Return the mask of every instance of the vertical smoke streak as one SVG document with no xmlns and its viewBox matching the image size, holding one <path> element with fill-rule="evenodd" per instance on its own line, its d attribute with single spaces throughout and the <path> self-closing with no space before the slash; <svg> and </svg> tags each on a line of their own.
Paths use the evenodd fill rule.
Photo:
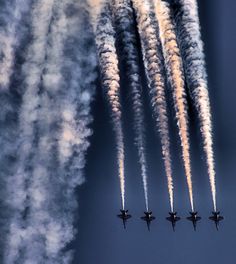
<svg viewBox="0 0 236 264">
<path fill-rule="evenodd" d="M 203 140 L 203 145 L 206 156 L 209 177 L 211 188 L 214 209 L 216 212 L 216 195 L 215 178 L 214 155 L 213 150 L 212 127 L 210 103 L 208 92 L 207 75 L 206 71 L 203 44 L 201 39 L 200 26 L 198 14 L 197 0 L 179 0 L 175 2 L 178 4 L 178 9 L 176 13 L 176 17 L 178 38 L 181 49 L 184 64 L 186 80 L 191 96 L 197 109 L 200 121 L 201 132 Z"/>
<path fill-rule="evenodd" d="M 165 81 L 163 75 L 164 70 L 163 67 L 163 61 L 162 54 L 160 50 L 160 45 L 159 41 L 156 36 L 157 29 L 154 24 L 151 14 L 151 6 L 147 0 L 143 1 L 134 0 L 132 1 L 136 12 L 138 28 L 140 36 L 146 73 L 148 80 L 150 91 L 152 106 L 154 110 L 156 117 L 156 121 L 161 140 L 162 152 L 167 179 L 171 210 L 172 211 L 174 210 L 173 199 L 173 184 L 171 164 L 170 145 L 169 131 L 168 124 L 168 118 L 166 101 L 165 90 Z"/>
<path fill-rule="evenodd" d="M 37 110 L 34 121 L 26 126 L 22 119 L 25 115 L 20 115 L 22 128 L 31 128 L 32 132 L 25 143 L 33 142 L 33 146 L 30 160 L 31 166 L 30 170 L 24 170 L 24 163 L 18 163 L 22 168 L 21 181 L 20 189 L 12 184 L 10 191 L 14 192 L 13 199 L 24 194 L 19 203 L 22 207 L 12 220 L 11 227 L 11 233 L 8 240 L 8 249 L 5 255 L 5 263 L 14 263 L 18 261 L 22 263 L 43 263 L 47 264 L 70 263 L 72 259 L 72 252 L 66 249 L 67 244 L 74 238 L 76 231 L 73 226 L 74 222 L 73 214 L 77 206 L 75 194 L 75 188 L 83 182 L 83 170 L 85 163 L 85 153 L 89 145 L 88 138 L 92 131 L 87 127 L 91 123 L 90 106 L 94 92 L 94 82 L 97 75 L 95 71 L 96 63 L 95 43 L 91 42 L 92 36 L 92 31 L 89 25 L 87 9 L 85 3 L 73 0 L 55 1 L 50 4 L 50 12 L 40 0 L 36 5 L 39 15 L 32 14 L 33 20 L 40 19 L 35 27 L 33 42 L 29 50 L 30 55 L 34 49 L 34 56 L 29 57 L 34 61 L 23 66 L 28 66 L 28 71 L 32 70 L 40 74 L 40 80 L 36 74 L 28 87 L 37 96 L 37 104 L 33 104 Z M 43 58 L 37 54 L 33 47 L 43 48 Z M 31 102 L 23 100 L 22 109 L 26 109 Z M 40 40 L 36 37 L 37 33 L 41 36 Z M 12 200 L 13 204 L 17 207 L 16 201 Z M 32 69 L 32 64 L 38 70 Z M 41 16 L 40 10 L 45 16 Z M 26 81 L 30 76 L 26 75 Z"/>
<path fill-rule="evenodd" d="M 107 98 L 111 109 L 111 115 L 115 133 L 116 139 L 118 160 L 119 174 L 120 184 L 121 190 L 122 206 L 124 210 L 125 204 L 125 187 L 124 164 L 124 149 L 123 134 L 121 118 L 120 90 L 119 77 L 118 61 L 117 54 L 115 44 L 115 34 L 114 29 L 112 23 L 112 16 L 109 3 L 105 3 L 100 5 L 101 11 L 97 18 L 95 18 L 95 25 L 98 25 L 95 29 L 96 41 L 101 74 L 102 78 L 102 84 L 104 89 L 107 94 Z"/>
<path fill-rule="evenodd" d="M 65 96 L 61 103 L 62 111 L 61 119 L 62 118 L 61 130 L 59 142 L 59 154 L 60 162 L 64 167 L 65 174 L 71 175 L 71 180 L 70 184 L 73 186 L 83 182 L 82 171 L 85 164 L 85 153 L 89 145 L 88 138 L 92 133 L 92 131 L 89 126 L 93 118 L 90 113 L 91 107 L 91 103 L 93 99 L 95 91 L 95 82 L 97 78 L 97 64 L 96 47 L 94 39 L 93 31 L 88 10 L 88 4 L 84 1 L 79 2 L 76 0 L 70 0 L 71 4 L 67 6 L 66 13 L 68 21 L 67 22 L 68 26 L 67 29 L 68 33 L 65 42 L 64 49 L 65 57 L 68 59 L 63 63 L 64 87 L 63 91 Z M 77 9 L 76 13 L 73 9 Z M 77 17 L 79 14 L 80 18 Z"/>
<path fill-rule="evenodd" d="M 32 162 L 33 163 L 32 174 L 28 184 L 28 206 L 29 208 L 26 221 L 27 225 L 25 238 L 24 259 L 26 263 L 31 262 L 36 255 L 38 263 L 64 263 L 63 259 L 68 257 L 60 254 L 62 248 L 73 238 L 72 224 L 67 225 L 70 220 L 66 220 L 62 213 L 59 218 L 58 206 L 64 207 L 58 202 L 58 193 L 61 186 L 60 182 L 64 180 L 58 159 L 58 152 L 57 147 L 61 117 L 61 102 L 63 82 L 62 67 L 64 60 L 63 52 L 64 46 L 64 39 L 67 35 L 67 21 L 65 15 L 65 7 L 69 2 L 65 0 L 60 2 L 55 0 L 52 9 L 52 17 L 49 29 L 45 51 L 45 59 L 41 79 L 41 92 L 39 100 L 40 109 L 38 111 L 36 128 L 38 136 L 37 140 L 36 153 Z"/>
<path fill-rule="evenodd" d="M 135 31 L 135 26 L 134 21 L 133 10 L 131 6 L 130 0 L 113 0 L 113 12 L 116 24 L 117 32 L 121 40 L 122 46 L 122 52 L 125 56 L 126 70 L 130 85 L 131 90 L 133 107 L 134 117 L 134 124 L 135 132 L 136 136 L 135 141 L 137 145 L 139 158 L 139 162 L 141 166 L 141 172 L 144 190 L 145 202 L 147 212 L 148 210 L 148 195 L 147 172 L 147 167 L 145 145 L 144 116 L 143 112 L 141 88 L 141 83 L 139 65 L 139 61 L 137 49 L 137 43 Z"/>
<path fill-rule="evenodd" d="M 6 263 L 13 263 L 19 258 L 24 239 L 24 226 L 23 215 L 27 207 L 27 195 L 26 184 L 31 175 L 32 168 L 30 164 L 33 156 L 35 155 L 34 142 L 35 137 L 34 132 L 34 125 L 37 120 L 39 104 L 39 86 L 45 58 L 45 49 L 47 40 L 47 36 L 51 19 L 53 0 L 46 1 L 39 0 L 34 5 L 31 12 L 32 18 L 32 31 L 33 41 L 29 48 L 28 53 L 26 58 L 26 62 L 23 66 L 22 73 L 25 78 L 22 101 L 22 105 L 19 116 L 19 131 L 17 172 L 8 179 L 8 191 L 10 195 L 9 199 L 14 215 L 10 222 L 10 233 L 7 241 L 8 245 L 5 256 Z"/>
<path fill-rule="evenodd" d="M 19 72 L 19 67 L 15 64 L 17 64 L 16 56 L 24 52 L 26 44 L 23 48 L 21 43 L 28 33 L 28 17 L 31 4 L 31 0 L 26 0 L 24 1 L 1 1 L 0 6 L 0 103 L 1 107 L 0 116 L 0 144 L 1 148 L 0 157 L 0 205 L 1 209 L 0 214 L 0 262 L 3 263 L 3 258 L 6 247 L 6 241 L 8 236 L 10 221 L 13 212 L 12 203 L 8 190 L 8 186 L 9 176 L 15 173 L 17 162 L 16 156 L 17 148 L 17 140 L 19 136 L 18 131 L 18 123 L 17 119 L 19 106 L 21 97 L 18 92 Z"/>
<path fill-rule="evenodd" d="M 76 0 L 66 0 L 62 2 L 58 1 L 56 7 L 58 19 L 52 24 L 51 35 L 51 46 L 49 44 L 47 69 L 43 79 L 43 85 L 48 95 L 48 99 L 55 98 L 56 101 L 51 103 L 51 108 L 55 109 L 52 115 L 53 122 L 45 125 L 48 129 L 45 134 L 51 144 L 52 153 L 56 153 L 58 158 L 55 159 L 51 156 L 52 163 L 48 162 L 48 170 L 51 174 L 50 181 L 51 191 L 51 195 L 48 213 L 51 220 L 45 228 L 47 232 L 45 236 L 46 248 L 46 263 L 69 263 L 72 256 L 71 252 L 64 249 L 74 237 L 76 231 L 73 227 L 73 213 L 77 206 L 75 194 L 74 192 L 76 187 L 84 181 L 82 171 L 85 164 L 85 152 L 89 145 L 87 137 L 92 133 L 88 126 L 91 122 L 90 107 L 94 92 L 94 88 L 93 83 L 97 76 L 95 71 L 96 61 L 95 43 L 91 42 L 92 37 L 88 21 L 87 13 L 84 13 L 86 6 L 83 2 L 78 3 Z M 50 129 L 53 126 L 58 127 L 58 134 L 51 136 Z M 51 164 L 59 165 L 58 170 Z M 52 173 L 53 167 L 56 173 Z"/>
<path fill-rule="evenodd" d="M 5 1 L 1 3 L 0 22 L 0 90 L 8 88 L 13 69 L 15 58 L 15 51 L 19 43 L 21 29 L 19 31 L 19 27 L 22 17 L 27 11 L 29 7 L 29 0 L 25 1 L 19 0 L 11 0 L 9 1 Z"/>
<path fill-rule="evenodd" d="M 181 140 L 182 150 L 182 154 L 189 193 L 190 200 L 192 212 L 194 210 L 192 180 L 190 158 L 190 149 L 189 142 L 188 125 L 186 103 L 186 96 L 184 84 L 185 84 L 184 79 L 183 68 L 180 53 L 178 46 L 175 32 L 174 27 L 172 20 L 168 3 L 161 0 L 158 0 L 154 2 L 155 8 L 156 18 L 158 22 L 159 26 L 159 33 L 162 44 L 163 52 L 169 81 L 172 87 L 172 91 L 173 95 L 176 112 L 177 123 L 179 128 L 179 135 Z"/>
</svg>

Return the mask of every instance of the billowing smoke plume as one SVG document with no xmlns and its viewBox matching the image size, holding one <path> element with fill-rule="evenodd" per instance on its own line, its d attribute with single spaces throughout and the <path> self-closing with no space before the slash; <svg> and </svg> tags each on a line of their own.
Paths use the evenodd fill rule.
<svg viewBox="0 0 236 264">
<path fill-rule="evenodd" d="M 44 1 L 38 0 L 33 7 L 32 14 L 32 42 L 28 49 L 27 61 L 23 66 L 22 73 L 25 78 L 24 85 L 24 93 L 19 118 L 19 149 L 17 165 L 18 172 L 9 178 L 8 194 L 13 214 L 10 220 L 10 227 L 5 254 L 4 263 L 70 263 L 71 257 L 71 252 L 66 251 L 66 247 L 76 234 L 73 225 L 73 214 L 77 206 L 74 190 L 83 180 L 82 170 L 85 164 L 84 154 L 89 144 L 87 138 L 92 133 L 88 127 L 91 121 L 90 106 L 94 91 L 93 83 L 96 78 L 96 54 L 92 36 L 85 5 L 74 0 L 54 1 Z"/>
<path fill-rule="evenodd" d="M 124 210 L 125 204 L 125 187 L 124 164 L 124 144 L 122 127 L 121 116 L 120 91 L 118 61 L 117 53 L 115 45 L 115 32 L 113 27 L 112 20 L 111 6 L 107 3 L 103 4 L 101 2 L 101 11 L 97 18 L 95 18 L 95 24 L 97 27 L 95 28 L 96 40 L 99 61 L 103 87 L 107 95 L 107 99 L 111 110 L 111 115 L 115 133 L 118 156 L 118 161 L 119 173 L 121 192 L 122 206 Z"/>
<path fill-rule="evenodd" d="M 165 92 L 165 83 L 163 63 L 162 55 L 160 51 L 160 43 L 157 37 L 157 30 L 152 16 L 149 15 L 152 13 L 150 3 L 146 0 L 144 1 L 134 0 L 132 1 L 136 12 L 138 28 L 140 36 L 142 47 L 144 63 L 149 85 L 151 98 L 152 106 L 156 115 L 156 121 L 158 130 L 159 130 L 162 148 L 162 153 L 168 182 L 168 186 L 170 201 L 171 209 L 173 212 L 173 185 L 171 163 L 170 147 L 170 143 L 168 123 L 167 108 Z"/>
<path fill-rule="evenodd" d="M 178 37 L 184 64 L 186 80 L 191 96 L 197 109 L 200 121 L 201 133 L 203 138 L 204 150 L 206 154 L 206 158 L 212 194 L 214 210 L 216 210 L 216 194 L 215 179 L 214 156 L 213 150 L 212 129 L 211 114 L 209 97 L 208 92 L 207 77 L 205 65 L 205 61 L 203 48 L 203 44 L 201 39 L 199 18 L 198 15 L 198 8 L 196 0 L 177 0 L 177 8 L 176 17 Z"/>
<path fill-rule="evenodd" d="M 182 61 L 180 53 L 178 46 L 175 32 L 174 27 L 172 20 L 168 3 L 161 0 L 154 1 L 156 17 L 158 22 L 159 28 L 159 35 L 161 40 L 167 73 L 169 82 L 171 84 L 174 101 L 175 108 L 176 112 L 176 116 L 182 148 L 182 154 L 189 192 L 190 201 L 191 205 L 191 209 L 194 210 L 193 198 L 192 181 L 191 169 L 190 158 L 190 150 L 188 130 L 187 110 L 186 103 L 185 83 L 183 70 Z"/>
<path fill-rule="evenodd" d="M 11 199 L 10 199 L 14 212 L 10 225 L 9 245 L 6 260 L 8 263 L 12 263 L 19 258 L 19 254 L 22 244 L 23 230 L 24 224 L 22 216 L 26 208 L 26 202 L 27 196 L 26 185 L 31 176 L 31 166 L 32 158 L 34 155 L 35 150 L 34 135 L 34 125 L 38 117 L 39 101 L 39 86 L 43 69 L 43 63 L 45 59 L 45 51 L 47 39 L 47 35 L 52 12 L 53 0 L 43 3 L 45 1 L 38 1 L 32 8 L 32 33 L 34 41 L 33 41 L 28 50 L 26 62 L 23 66 L 22 73 L 25 77 L 22 102 L 19 119 L 19 139 L 17 168 L 17 172 L 9 178 L 9 191 L 11 194 Z"/>
<path fill-rule="evenodd" d="M 31 1 L 1 1 L 0 8 L 0 102 L 1 106 L 0 117 L 0 144 L 1 148 L 0 155 L 0 204 L 1 208 L 0 213 L 0 230 L 1 234 L 0 239 L 0 261 L 1 263 L 5 249 L 6 236 L 9 231 L 9 220 L 12 215 L 11 199 L 8 190 L 8 186 L 9 176 L 15 173 L 17 167 L 16 165 L 17 139 L 19 135 L 17 119 L 18 113 L 18 108 L 20 104 L 19 91 L 16 85 L 20 78 L 18 76 L 18 69 L 16 59 L 16 53 L 23 53 L 24 49 L 20 44 L 23 37 L 27 36 L 27 31 L 28 25 L 26 21 L 31 4 Z"/>
<path fill-rule="evenodd" d="M 118 37 L 121 41 L 121 45 L 122 53 L 124 57 L 124 61 L 126 65 L 126 72 L 128 77 L 129 83 L 131 90 L 130 94 L 131 94 L 134 113 L 134 127 L 136 136 L 135 141 L 137 145 L 139 158 L 139 162 L 141 166 L 141 172 L 144 190 L 146 209 L 148 212 L 148 191 L 147 172 L 147 168 L 145 144 L 144 118 L 142 102 L 140 71 L 139 67 L 140 63 L 138 55 L 137 46 L 137 41 L 136 37 L 134 16 L 133 11 L 130 0 L 113 0 L 113 15 L 115 19 L 117 33 Z"/>
</svg>

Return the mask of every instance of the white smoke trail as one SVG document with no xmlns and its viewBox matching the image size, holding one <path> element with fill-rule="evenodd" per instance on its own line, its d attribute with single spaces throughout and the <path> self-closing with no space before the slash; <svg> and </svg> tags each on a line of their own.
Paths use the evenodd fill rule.
<svg viewBox="0 0 236 264">
<path fill-rule="evenodd" d="M 126 70 L 130 85 L 131 90 L 133 107 L 134 117 L 134 127 L 136 136 L 135 141 L 137 145 L 139 157 L 139 162 L 141 166 L 141 172 L 144 190 L 145 202 L 147 212 L 149 207 L 148 200 L 148 194 L 147 171 L 147 167 L 145 145 L 144 117 L 143 110 L 142 101 L 140 72 L 139 65 L 139 61 L 137 47 L 137 42 L 135 32 L 135 28 L 133 11 L 130 0 L 114 0 L 113 7 L 113 12 L 116 24 L 118 34 L 121 39 L 122 45 L 122 51 L 125 56 Z"/>
<path fill-rule="evenodd" d="M 37 132 L 39 136 L 37 144 L 36 155 L 34 155 L 32 173 L 28 189 L 29 194 L 28 202 L 29 210 L 26 221 L 27 225 L 25 237 L 24 262 L 29 264 L 36 255 L 38 263 L 59 263 L 63 263 L 63 256 L 59 254 L 65 244 L 73 238 L 73 224 L 68 226 L 63 215 L 59 218 L 58 207 L 58 190 L 61 186 L 60 181 L 64 180 L 64 175 L 56 168 L 61 166 L 58 161 L 57 146 L 59 135 L 59 123 L 61 120 L 61 110 L 60 99 L 62 96 L 61 88 L 64 87 L 62 71 L 62 67 L 64 56 L 64 39 L 67 35 L 67 21 L 65 15 L 65 6 L 69 1 L 60 1 L 55 0 L 52 9 L 52 18 L 47 39 L 47 44 L 45 48 L 45 61 L 43 65 L 43 70 L 41 78 L 42 82 L 41 95 L 39 99 L 40 108 L 38 112 L 37 121 Z M 61 236 L 64 236 L 62 240 Z"/>
<path fill-rule="evenodd" d="M 8 179 L 8 191 L 11 195 L 9 197 L 9 202 L 12 207 L 14 214 L 10 224 L 10 232 L 8 242 L 8 247 L 5 255 L 6 263 L 14 263 L 20 256 L 20 251 L 23 244 L 23 232 L 24 225 L 22 216 L 27 206 L 27 195 L 26 186 L 31 174 L 31 161 L 34 154 L 34 142 L 35 138 L 34 131 L 34 125 L 38 118 L 39 98 L 39 85 L 43 69 L 43 65 L 45 58 L 45 54 L 48 30 L 52 12 L 53 0 L 50 0 L 46 2 L 39 0 L 34 5 L 31 12 L 32 18 L 32 31 L 33 41 L 29 48 L 25 65 L 24 63 L 22 73 L 25 77 L 25 82 L 24 93 L 22 101 L 22 106 L 20 111 L 19 124 L 19 133 L 17 173 Z"/>
<path fill-rule="evenodd" d="M 214 210 L 217 210 L 216 201 L 215 172 L 213 146 L 211 113 L 206 71 L 203 44 L 201 39 L 200 26 L 198 14 L 197 0 L 180 0 L 176 2 L 179 4 L 179 9 L 176 15 L 178 38 L 181 49 L 185 70 L 186 81 L 192 98 L 197 109 L 200 121 L 201 130 L 202 138 L 203 136 L 204 148 L 208 169 L 208 173 L 210 181 Z"/>
<path fill-rule="evenodd" d="M 9 85 L 10 80 L 13 70 L 15 59 L 15 51 L 19 43 L 20 35 L 21 31 L 20 26 L 22 18 L 26 13 L 29 7 L 30 0 L 8 0 L 10 1 L 5 1 L 1 4 L 0 21 L 0 85 L 1 89 L 7 89 Z"/>
<path fill-rule="evenodd" d="M 96 32 L 99 20 L 98 19 L 101 14 L 102 10 L 103 9 L 105 4 L 108 1 L 106 0 L 87 0 L 89 7 L 90 19 L 93 26 L 94 32 Z"/>
<path fill-rule="evenodd" d="M 19 104 L 20 104 L 19 91 L 17 86 L 18 76 L 18 69 L 15 64 L 17 53 L 25 51 L 24 47 L 20 46 L 24 36 L 26 36 L 28 27 L 27 18 L 31 4 L 31 0 L 26 0 L 24 1 L 1 1 L 0 16 L 0 102 L 1 106 L 0 117 L 0 144 L 1 148 L 0 157 L 0 205 L 1 209 L 0 214 L 0 230 L 1 234 L 0 239 L 0 262 L 3 263 L 3 257 L 6 246 L 6 241 L 9 230 L 10 221 L 9 220 L 12 216 L 13 209 L 11 205 L 11 200 L 8 191 L 8 184 L 9 176 L 15 173 L 16 169 L 16 159 L 18 132 L 18 126 L 17 119 Z"/>
<path fill-rule="evenodd" d="M 116 139 L 118 160 L 119 174 L 121 193 L 122 204 L 123 210 L 125 206 L 125 187 L 124 164 L 124 149 L 123 134 L 121 118 L 120 91 L 118 61 L 116 49 L 115 44 L 115 34 L 114 29 L 112 24 L 112 20 L 110 7 L 108 3 L 100 5 L 101 11 L 97 18 L 95 18 L 95 25 L 97 25 L 96 32 L 95 30 L 97 48 L 103 87 L 107 94 L 107 98 L 111 109 L 111 115 L 115 133 Z M 92 18 L 94 15 L 92 10 L 92 14 Z"/>
<path fill-rule="evenodd" d="M 190 151 L 188 129 L 188 125 L 186 103 L 185 83 L 184 78 L 182 62 L 174 28 L 174 24 L 173 24 L 168 3 L 161 0 L 157 0 L 155 3 L 155 8 L 156 18 L 158 22 L 159 26 L 159 33 L 162 44 L 163 52 L 165 60 L 166 67 L 168 75 L 168 79 L 172 87 L 174 101 L 176 112 L 177 123 L 179 128 L 179 135 L 181 140 L 182 150 L 182 154 L 189 193 L 191 208 L 193 212 L 194 210 L 192 180 L 190 158 Z"/>
<path fill-rule="evenodd" d="M 146 73 L 148 79 L 150 91 L 151 96 L 152 106 L 156 115 L 156 121 L 160 136 L 162 148 L 162 152 L 167 179 L 171 210 L 172 211 L 174 210 L 173 199 L 173 185 L 171 164 L 170 145 L 168 122 L 168 118 L 166 101 L 165 90 L 165 81 L 163 75 L 163 66 L 162 55 L 160 51 L 160 45 L 159 41 L 156 36 L 156 29 L 155 24 L 151 16 L 151 7 L 148 0 L 143 1 L 133 0 L 133 5 L 136 11 L 138 28 L 141 40 L 144 62 Z"/>
<path fill-rule="evenodd" d="M 32 167 L 27 180 L 27 187 L 24 191 L 28 195 L 26 216 L 23 222 L 24 226 L 17 226 L 18 222 L 14 219 L 12 225 L 12 233 L 9 239 L 10 241 L 5 263 L 14 263 L 19 260 L 23 263 L 70 263 L 72 259 L 72 253 L 65 248 L 74 237 L 75 233 L 73 226 L 73 213 L 77 206 L 74 192 L 76 187 L 83 182 L 82 170 L 85 164 L 84 156 L 89 144 L 87 138 L 92 133 L 88 126 L 91 121 L 90 106 L 94 91 L 93 83 L 96 78 L 96 55 L 95 48 L 91 41 L 92 37 L 84 4 L 74 0 L 54 1 L 51 8 L 52 19 L 49 32 L 45 46 L 44 60 L 42 62 L 41 80 L 38 85 L 41 85 L 41 93 L 38 99 L 39 108 L 37 114 L 34 136 L 36 142 L 33 150 Z M 37 85 L 30 88 L 37 90 Z M 22 253 L 19 254 L 19 247 Z"/>
</svg>

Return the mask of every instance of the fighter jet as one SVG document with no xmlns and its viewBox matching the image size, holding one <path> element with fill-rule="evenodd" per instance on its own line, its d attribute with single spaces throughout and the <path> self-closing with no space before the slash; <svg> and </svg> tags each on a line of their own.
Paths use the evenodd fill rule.
<svg viewBox="0 0 236 264">
<path fill-rule="evenodd" d="M 219 222 L 222 221 L 224 219 L 223 216 L 220 216 L 220 212 L 218 211 L 214 211 L 212 212 L 213 216 L 210 216 L 209 219 L 215 222 L 216 228 L 218 232 Z"/>
<path fill-rule="evenodd" d="M 141 217 L 142 220 L 146 221 L 147 225 L 148 231 L 150 231 L 150 227 L 151 221 L 152 221 L 156 218 L 153 216 L 152 217 L 152 212 L 151 211 L 149 212 L 144 212 L 145 216 Z"/>
<path fill-rule="evenodd" d="M 126 229 L 126 223 L 128 219 L 132 217 L 132 216 L 128 214 L 128 210 L 121 209 L 120 212 L 122 213 L 118 215 L 117 216 L 123 220 L 124 229 Z"/>
<path fill-rule="evenodd" d="M 177 212 L 169 212 L 169 215 L 171 216 L 165 218 L 172 223 L 172 227 L 174 232 L 175 232 L 175 228 L 176 222 L 180 220 L 181 218 L 177 216 Z"/>
<path fill-rule="evenodd" d="M 195 230 L 196 232 L 197 222 L 200 221 L 201 217 L 197 216 L 198 212 L 189 212 L 191 216 L 186 218 L 193 223 L 194 232 Z"/>
</svg>

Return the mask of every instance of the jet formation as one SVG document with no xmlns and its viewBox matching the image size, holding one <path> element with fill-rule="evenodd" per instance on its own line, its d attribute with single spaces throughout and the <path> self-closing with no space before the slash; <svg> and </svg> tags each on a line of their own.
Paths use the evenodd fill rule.
<svg viewBox="0 0 236 264">
<path fill-rule="evenodd" d="M 198 230 L 197 229 L 197 222 L 201 220 L 201 218 L 202 217 L 198 216 L 198 212 L 189 212 L 190 216 L 189 215 L 186 219 L 192 222 L 194 231 Z M 175 233 L 176 222 L 177 222 L 182 219 L 178 216 L 177 217 L 177 212 L 169 212 L 169 216 L 167 217 L 166 218 L 167 221 L 171 222 L 172 228 Z M 155 218 L 152 214 L 152 211 L 151 211 L 144 212 L 144 216 L 141 217 L 141 219 L 145 221 L 147 225 L 148 231 L 150 231 L 151 222 L 156 219 Z M 219 230 L 219 222 L 223 220 L 224 218 L 225 217 L 221 216 L 219 211 L 213 211 L 212 214 L 213 215 L 208 218 L 216 223 L 215 224 L 217 231 Z M 126 221 L 132 217 L 129 213 L 128 215 L 128 210 L 120 209 L 121 214 L 117 215 L 123 222 L 124 229 L 126 229 Z"/>
</svg>

